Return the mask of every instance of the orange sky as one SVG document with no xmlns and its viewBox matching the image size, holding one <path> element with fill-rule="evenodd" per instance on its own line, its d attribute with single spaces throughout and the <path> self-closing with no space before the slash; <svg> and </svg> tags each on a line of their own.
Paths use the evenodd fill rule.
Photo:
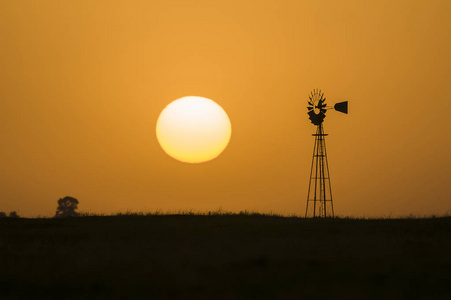
<svg viewBox="0 0 451 300">
<path fill-rule="evenodd" d="M 325 127 L 335 213 L 341 216 L 395 216 L 412 214 L 423 215 L 451 213 L 450 171 L 451 89 L 451 1 L 360 1 L 143 1 L 106 1 L 14 0 L 0 3 L 0 211 L 17 211 L 21 216 L 53 215 L 59 198 L 69 195 L 80 199 L 80 211 L 101 212 L 171 210 L 249 210 L 303 215 L 305 208 L 315 127 L 309 121 L 306 108 L 308 93 L 315 88 L 322 88 L 329 104 L 350 100 L 350 115 L 328 111 Z M 167 156 L 159 146 L 154 132 L 159 113 L 170 101 L 189 95 L 208 97 L 221 105 L 230 117 L 233 129 L 230 144 L 220 157 L 208 163 L 195 165 L 181 163 Z"/>
</svg>

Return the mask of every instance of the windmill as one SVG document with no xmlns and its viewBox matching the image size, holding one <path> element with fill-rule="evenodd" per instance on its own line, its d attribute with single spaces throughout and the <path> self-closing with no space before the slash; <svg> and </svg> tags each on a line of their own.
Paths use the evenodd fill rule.
<svg viewBox="0 0 451 300">
<path fill-rule="evenodd" d="M 332 195 L 325 140 L 325 136 L 328 136 L 324 132 L 323 123 L 327 110 L 332 109 L 347 114 L 348 112 L 348 101 L 337 103 L 332 107 L 327 106 L 325 97 L 321 90 L 315 89 L 310 93 L 307 107 L 309 118 L 317 128 L 315 135 L 315 139 L 308 192 L 306 212 L 305 217 L 334 217 Z"/>
</svg>

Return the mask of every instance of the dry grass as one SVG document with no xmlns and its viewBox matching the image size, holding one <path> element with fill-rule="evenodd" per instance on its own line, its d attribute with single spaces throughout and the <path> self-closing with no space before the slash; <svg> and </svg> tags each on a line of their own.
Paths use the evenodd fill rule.
<svg viewBox="0 0 451 300">
<path fill-rule="evenodd" d="M 225 298 L 296 298 L 303 297 L 326 298 L 340 296 L 350 298 L 450 298 L 447 286 L 451 277 L 451 218 L 355 219 L 350 218 L 308 219 L 244 212 L 237 214 L 217 211 L 208 213 L 187 212 L 119 213 L 113 216 L 91 216 L 67 219 L 0 219 L 0 298 L 138 298 L 146 297 L 169 298 L 202 297 Z"/>
</svg>

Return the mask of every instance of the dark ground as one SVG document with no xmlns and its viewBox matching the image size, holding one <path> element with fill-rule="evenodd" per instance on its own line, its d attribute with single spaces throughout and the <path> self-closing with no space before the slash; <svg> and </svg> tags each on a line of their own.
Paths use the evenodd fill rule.
<svg viewBox="0 0 451 300">
<path fill-rule="evenodd" d="M 342 298 L 451 299 L 451 217 L 423 219 L 385 219 L 375 220 L 353 219 L 309 219 L 254 215 L 214 215 L 210 216 L 176 215 L 85 217 L 66 219 L 0 219 L 0 299 L 31 298 L 177 298 L 253 298 Z"/>
</svg>

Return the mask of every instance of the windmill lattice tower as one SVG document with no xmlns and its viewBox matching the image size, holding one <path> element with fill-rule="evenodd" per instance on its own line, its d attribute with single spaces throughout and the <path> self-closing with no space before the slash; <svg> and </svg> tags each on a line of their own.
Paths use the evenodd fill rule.
<svg viewBox="0 0 451 300">
<path fill-rule="evenodd" d="M 315 89 L 310 94 L 307 108 L 310 121 L 317 127 L 316 133 L 312 135 L 315 136 L 315 140 L 312 161 L 309 184 L 305 217 L 334 217 L 334 211 L 333 207 L 332 194 L 325 139 L 328 134 L 324 133 L 323 123 L 327 109 L 332 109 L 347 114 L 348 112 L 348 101 L 337 103 L 332 107 L 328 107 L 323 93 L 319 90 Z"/>
</svg>

